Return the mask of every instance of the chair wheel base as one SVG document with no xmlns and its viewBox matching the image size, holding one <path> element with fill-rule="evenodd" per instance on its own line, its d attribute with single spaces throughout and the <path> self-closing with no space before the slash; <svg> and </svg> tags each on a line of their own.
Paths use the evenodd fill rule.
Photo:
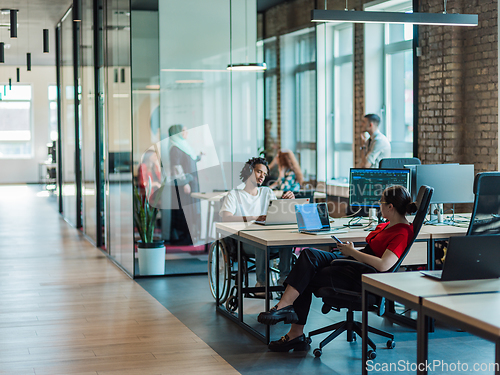
<svg viewBox="0 0 500 375">
<path fill-rule="evenodd" d="M 371 360 L 375 359 L 377 355 L 375 351 L 373 350 L 368 350 L 367 354 L 367 358 L 370 360 Z"/>
<path fill-rule="evenodd" d="M 318 348 L 314 349 L 313 353 L 316 358 L 319 358 L 322 354 L 322 350 Z"/>
<path fill-rule="evenodd" d="M 388 340 L 386 344 L 387 348 L 390 349 L 394 349 L 396 345 L 396 342 L 393 340 Z"/>
</svg>

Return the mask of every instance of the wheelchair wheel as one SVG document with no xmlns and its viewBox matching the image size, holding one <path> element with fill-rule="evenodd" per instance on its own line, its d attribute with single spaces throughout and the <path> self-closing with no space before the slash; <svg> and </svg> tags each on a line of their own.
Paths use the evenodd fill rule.
<svg viewBox="0 0 500 375">
<path fill-rule="evenodd" d="M 219 250 L 216 241 L 211 244 L 208 255 L 208 277 L 210 289 L 215 300 L 217 298 L 216 277 L 218 271 L 219 274 L 219 300 L 220 304 L 224 303 L 228 297 L 231 283 L 231 279 L 230 275 L 231 267 L 230 261 L 226 245 L 223 240 L 219 240 Z M 218 256 L 219 266 L 217 271 L 217 267 L 216 260 Z"/>
</svg>

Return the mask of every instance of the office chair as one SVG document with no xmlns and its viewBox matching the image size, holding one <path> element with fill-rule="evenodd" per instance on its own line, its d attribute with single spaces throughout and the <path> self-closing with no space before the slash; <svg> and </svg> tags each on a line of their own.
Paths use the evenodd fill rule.
<svg viewBox="0 0 500 375">
<path fill-rule="evenodd" d="M 343 307 L 347 309 L 346 320 L 314 331 L 310 332 L 308 336 L 308 341 L 313 336 L 328 332 L 333 331 L 329 336 L 325 338 L 313 352 L 316 357 L 321 356 L 323 347 L 325 346 L 343 332 L 347 330 L 347 341 L 351 342 L 356 339 L 355 334 L 361 337 L 361 323 L 353 320 L 353 315 L 354 311 L 362 311 L 362 301 L 361 292 L 346 290 L 330 287 L 324 287 L 319 289 L 314 293 L 316 297 L 322 298 L 323 303 L 322 312 L 325 314 L 332 310 L 340 311 Z M 433 187 L 421 186 L 417 198 L 416 203 L 418 208 L 413 223 L 414 236 L 399 259 L 387 272 L 396 272 L 408 253 L 420 230 L 425 218 L 430 202 L 433 191 Z M 365 273 L 376 273 L 380 272 L 373 267 L 355 260 L 343 259 L 338 259 L 333 262 L 335 265 L 339 262 L 359 268 Z M 369 295 L 368 300 L 368 309 L 371 311 L 377 311 L 379 316 L 383 315 L 384 311 L 384 299 L 373 295 Z M 390 350 L 395 347 L 394 335 L 390 333 L 368 326 L 368 331 L 375 334 L 388 338 L 387 346 Z M 373 360 L 376 356 L 376 346 L 370 338 L 368 338 L 368 344 L 373 349 L 368 351 L 368 358 Z"/>
<path fill-rule="evenodd" d="M 486 172 L 475 175 L 473 191 L 475 195 L 471 219 L 466 235 L 500 235 L 500 172 Z"/>
<path fill-rule="evenodd" d="M 412 158 L 385 158 L 380 160 L 379 167 L 381 169 L 403 169 L 405 165 L 420 165 L 421 163 L 420 159 L 414 157 Z"/>
</svg>

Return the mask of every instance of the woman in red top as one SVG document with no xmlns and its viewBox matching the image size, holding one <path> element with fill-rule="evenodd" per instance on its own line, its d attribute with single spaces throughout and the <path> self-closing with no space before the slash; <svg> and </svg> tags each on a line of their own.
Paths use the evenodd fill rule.
<svg viewBox="0 0 500 375">
<path fill-rule="evenodd" d="M 279 340 L 270 343 L 268 348 L 272 351 L 307 350 L 309 346 L 303 333 L 314 291 L 322 287 L 329 286 L 350 290 L 361 291 L 361 270 L 352 266 L 344 264 L 340 265 L 330 264 L 338 257 L 331 253 L 315 249 L 305 249 L 301 253 L 294 267 L 285 281 L 286 289 L 279 303 L 269 311 L 259 314 L 258 321 L 265 324 L 275 324 L 280 321 L 287 323 L 293 323 L 289 332 Z M 367 264 L 382 272 L 389 270 L 401 256 L 413 237 L 413 229 L 406 219 L 405 214 L 417 212 L 417 205 L 411 201 L 410 193 L 402 186 L 393 186 L 384 190 L 380 202 L 381 215 L 389 222 L 378 225 L 376 229 L 366 237 L 367 246 L 362 250 L 356 250 L 352 243 L 338 244 L 339 250 L 346 256 Z"/>
</svg>

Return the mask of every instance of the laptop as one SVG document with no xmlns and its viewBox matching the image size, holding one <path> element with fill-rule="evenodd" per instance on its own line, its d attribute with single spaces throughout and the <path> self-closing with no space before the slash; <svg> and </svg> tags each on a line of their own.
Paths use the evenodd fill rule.
<svg viewBox="0 0 500 375">
<path fill-rule="evenodd" d="M 454 237 L 450 238 L 445 260 L 443 266 L 443 270 L 431 271 L 421 271 L 423 275 L 435 278 L 441 281 L 488 279 L 500 277 L 500 236 L 496 235 L 489 236 L 476 236 Z"/>
<path fill-rule="evenodd" d="M 255 223 L 262 225 L 273 225 L 292 224 L 296 224 L 295 207 L 297 205 L 307 204 L 311 201 L 308 199 L 280 199 L 278 200 L 271 200 L 270 199 L 265 221 L 255 221 Z"/>
<path fill-rule="evenodd" d="M 332 233 L 338 233 L 347 232 L 347 230 L 332 229 L 330 226 L 330 221 L 328 211 L 327 203 L 315 203 L 311 204 L 295 205 L 296 213 L 296 219 L 299 233 L 318 235 L 322 235 Z"/>
</svg>

